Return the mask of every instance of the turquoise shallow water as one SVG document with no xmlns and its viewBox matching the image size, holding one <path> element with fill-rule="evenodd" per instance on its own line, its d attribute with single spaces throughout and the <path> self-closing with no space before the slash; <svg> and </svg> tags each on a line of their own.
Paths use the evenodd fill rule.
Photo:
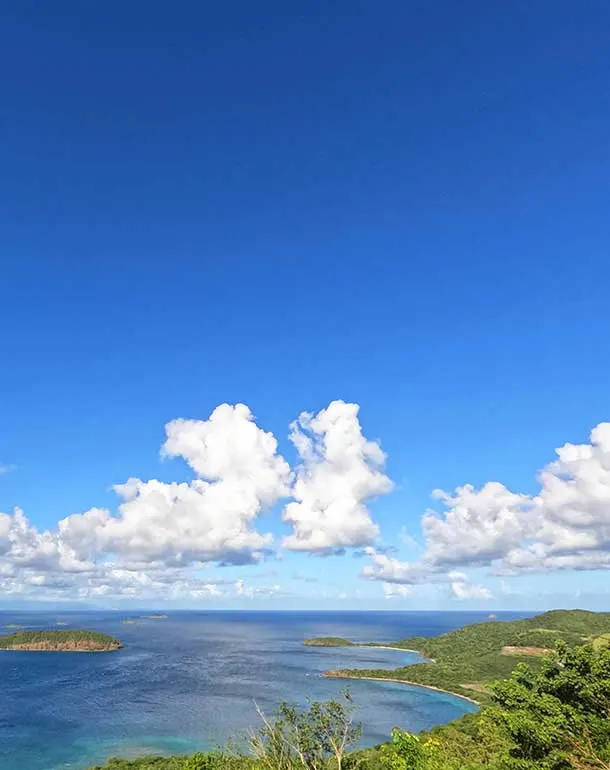
<svg viewBox="0 0 610 770">
<path fill-rule="evenodd" d="M 149 753 L 179 753 L 224 744 L 229 736 L 238 735 L 257 722 L 254 700 L 265 711 L 271 711 L 281 698 L 302 701 L 308 696 L 317 699 L 329 698 L 345 687 L 345 681 L 321 678 L 322 671 L 339 667 L 394 667 L 417 661 L 417 655 L 389 650 L 303 647 L 303 639 L 316 635 L 342 635 L 358 640 L 390 640 L 412 635 L 432 635 L 485 618 L 479 613 L 417 613 L 209 612 L 171 613 L 167 619 L 140 619 L 136 625 L 123 625 L 126 613 L 0 613 L 1 633 L 9 633 L 8 624 L 21 624 L 34 628 L 54 627 L 57 622 L 114 633 L 127 644 L 123 651 L 107 654 L 88 654 L 0 652 L 0 767 L 5 770 L 78 770 L 113 755 L 133 757 Z M 384 740 L 395 725 L 416 731 L 453 719 L 474 708 L 467 702 L 452 696 L 393 683 L 352 681 L 349 686 L 364 728 L 363 743 L 368 745 Z"/>
</svg>

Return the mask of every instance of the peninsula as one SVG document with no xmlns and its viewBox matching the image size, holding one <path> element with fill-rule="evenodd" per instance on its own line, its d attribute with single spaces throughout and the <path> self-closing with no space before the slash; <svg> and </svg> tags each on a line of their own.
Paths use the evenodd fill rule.
<svg viewBox="0 0 610 770">
<path fill-rule="evenodd" d="M 7 635 L 0 636 L 0 650 L 25 651 L 98 652 L 107 652 L 120 649 L 123 645 L 119 640 L 109 635 L 95 631 L 74 629 L 76 630 L 21 631 Z"/>
<path fill-rule="evenodd" d="M 449 692 L 481 704 L 487 703 L 489 699 L 488 685 L 491 681 L 508 677 L 520 662 L 526 662 L 534 669 L 538 668 L 541 657 L 560 641 L 569 647 L 592 643 L 598 646 L 607 646 L 610 632 L 610 613 L 598 613 L 579 610 L 555 610 L 527 619 L 512 621 L 487 621 L 467 626 L 436 637 L 412 637 L 396 642 L 370 643 L 355 643 L 339 637 L 324 637 L 305 640 L 307 646 L 352 646 L 379 647 L 419 652 L 427 661 L 392 669 L 341 669 L 327 672 L 324 676 L 351 679 L 389 680 Z"/>
</svg>

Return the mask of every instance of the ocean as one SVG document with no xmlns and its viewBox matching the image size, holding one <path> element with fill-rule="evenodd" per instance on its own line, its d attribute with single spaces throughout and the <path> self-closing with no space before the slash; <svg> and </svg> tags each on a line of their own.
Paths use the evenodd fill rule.
<svg viewBox="0 0 610 770">
<path fill-rule="evenodd" d="M 326 679 L 319 675 L 326 670 L 341 667 L 397 667 L 420 659 L 414 654 L 400 651 L 359 648 L 315 648 L 302 646 L 305 637 L 339 635 L 359 641 L 395 640 L 413 635 L 434 635 L 487 618 L 487 613 L 459 612 L 214 612 L 170 612 L 165 619 L 138 618 L 141 613 L 109 612 L 0 612 L 0 633 L 10 633 L 9 624 L 35 628 L 88 628 L 117 635 L 126 647 L 114 653 L 84 654 L 0 651 L 0 767 L 4 770 L 79 770 L 112 756 L 133 757 L 154 753 L 183 753 L 223 746 L 230 737 L 239 739 L 249 727 L 258 725 L 257 706 L 269 714 L 282 698 L 303 703 L 307 698 L 328 699 L 348 686 L 356 707 L 356 718 L 363 723 L 363 746 L 385 741 L 395 725 L 414 732 L 452 720 L 476 708 L 461 698 L 396 683 Z M 501 617 L 510 619 L 523 616 L 505 612 Z"/>
</svg>

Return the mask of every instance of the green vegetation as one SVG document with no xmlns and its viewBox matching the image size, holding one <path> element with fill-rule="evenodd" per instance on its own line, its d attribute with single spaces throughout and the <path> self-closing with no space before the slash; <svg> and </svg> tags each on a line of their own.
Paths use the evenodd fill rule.
<svg viewBox="0 0 610 770">
<path fill-rule="evenodd" d="M 340 700 L 332 700 L 325 703 L 310 701 L 307 708 L 301 709 L 292 704 L 283 701 L 271 719 L 259 712 L 264 726 L 251 734 L 249 742 L 252 757 L 269 770 L 325 770 L 331 757 L 334 770 L 341 770 L 346 753 L 361 737 L 361 724 L 353 724 L 351 698 L 346 691 Z"/>
<path fill-rule="evenodd" d="M 21 631 L 8 635 L 0 636 L 0 650 L 40 651 L 97 652 L 117 650 L 122 647 L 120 641 L 112 636 L 94 631 L 73 629 L 73 630 Z"/>
<path fill-rule="evenodd" d="M 166 757 L 150 756 L 132 760 L 127 760 L 112 758 L 103 766 L 103 770 L 187 770 L 185 765 L 189 758 L 180 756 Z M 91 770 L 102 770 L 102 766 L 96 766 L 88 769 Z M 203 755 L 209 757 L 210 755 Z"/>
<path fill-rule="evenodd" d="M 112 758 L 104 765 L 90 768 L 88 770 L 263 770 L 262 766 L 250 757 L 220 752 L 210 752 L 206 753 L 198 752 L 189 756 L 174 756 L 168 757 L 152 756 L 131 760 Z"/>
<path fill-rule="evenodd" d="M 481 703 L 489 703 L 490 695 L 487 685 L 491 680 L 507 677 L 523 661 L 534 667 L 540 666 L 540 655 L 561 641 L 571 647 L 588 642 L 603 644 L 600 640 L 610 633 L 610 613 L 597 613 L 578 610 L 555 610 L 525 620 L 485 622 L 468 626 L 436 637 L 414 637 L 383 645 L 399 649 L 416 650 L 431 661 L 393 669 L 344 669 L 328 672 L 327 676 L 343 678 L 363 678 L 388 679 L 446 690 Z M 338 646 L 348 640 L 334 639 L 330 645 L 323 638 L 308 640 L 308 644 L 323 646 Z"/>
<path fill-rule="evenodd" d="M 356 646 L 355 643 L 340 637 L 321 637 L 305 640 L 304 644 L 307 646 L 321 646 L 325 647 L 348 646 Z"/>
<path fill-rule="evenodd" d="M 359 736 L 359 726 L 352 722 L 350 696 L 326 703 L 311 703 L 304 709 L 283 703 L 271 718 L 263 717 L 263 727 L 251 736 L 249 753 L 198 753 L 189 757 L 147 758 L 136 760 L 110 760 L 103 770 L 610 770 L 610 647 L 591 644 L 571 648 L 561 640 L 555 651 L 541 659 L 537 668 L 520 663 L 508 678 L 489 684 L 490 704 L 480 712 L 416 736 L 395 728 L 388 743 L 364 750 L 349 751 Z"/>
<path fill-rule="evenodd" d="M 592 642 L 594 646 L 599 648 L 606 647 L 610 646 L 610 633 L 606 633 L 608 634 L 603 634 L 595 638 Z"/>
</svg>

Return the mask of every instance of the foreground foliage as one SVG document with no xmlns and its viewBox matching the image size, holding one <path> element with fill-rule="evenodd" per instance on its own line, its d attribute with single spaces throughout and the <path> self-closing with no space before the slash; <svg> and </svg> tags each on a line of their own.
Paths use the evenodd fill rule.
<svg viewBox="0 0 610 770">
<path fill-rule="evenodd" d="M 347 691 L 340 700 L 332 700 L 326 703 L 310 702 L 306 709 L 300 709 L 293 704 L 282 702 L 271 720 L 259 711 L 264 726 L 251 734 L 249 742 L 252 755 L 266 770 L 322 770 L 331 758 L 336 770 L 341 770 L 345 753 L 361 738 L 361 724 L 353 724 L 351 699 Z"/>
<path fill-rule="evenodd" d="M 326 703 L 311 702 L 305 709 L 283 703 L 270 718 L 264 717 L 262 728 L 250 737 L 251 754 L 198 753 L 190 757 L 146 758 L 132 761 L 110 760 L 104 770 L 276 770 L 610 770 L 610 647 L 593 644 L 572 648 L 560 641 L 555 652 L 544 657 L 535 668 L 521 663 L 508 678 L 490 684 L 490 705 L 477 714 L 470 714 L 455 722 L 419 735 L 414 735 L 395 729 L 388 743 L 371 749 L 347 751 L 358 740 L 360 727 L 352 722 L 350 696 Z"/>
</svg>

